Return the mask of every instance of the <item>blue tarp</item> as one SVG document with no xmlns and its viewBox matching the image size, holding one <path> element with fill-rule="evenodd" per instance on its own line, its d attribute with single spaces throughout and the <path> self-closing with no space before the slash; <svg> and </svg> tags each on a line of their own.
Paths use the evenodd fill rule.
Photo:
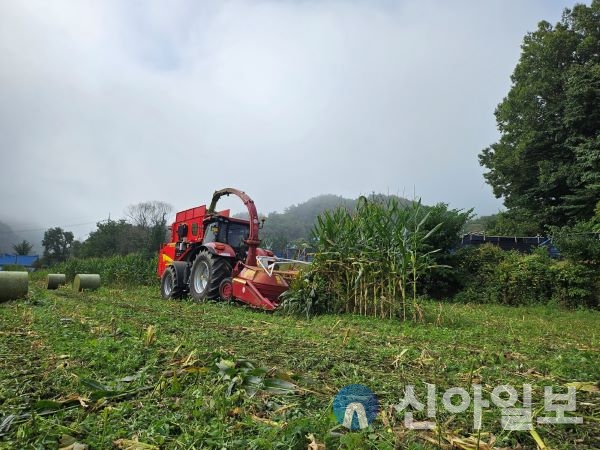
<svg viewBox="0 0 600 450">
<path fill-rule="evenodd" d="M 504 250 L 515 250 L 522 253 L 531 253 L 536 247 L 546 247 L 552 257 L 559 257 L 559 252 L 553 244 L 551 238 L 540 236 L 526 237 L 504 236 L 488 236 L 478 233 L 470 233 L 462 236 L 460 245 L 461 247 L 482 245 L 488 243 L 499 247 Z"/>
<path fill-rule="evenodd" d="M 20 265 L 26 267 L 32 267 L 36 263 L 40 256 L 34 255 L 35 256 L 27 255 L 18 255 L 2 254 L 0 257 L 0 267 L 7 265 Z"/>
</svg>

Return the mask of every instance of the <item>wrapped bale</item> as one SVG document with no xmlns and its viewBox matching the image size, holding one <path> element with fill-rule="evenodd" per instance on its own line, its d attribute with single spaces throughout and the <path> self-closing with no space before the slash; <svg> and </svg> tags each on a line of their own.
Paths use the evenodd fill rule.
<svg viewBox="0 0 600 450">
<path fill-rule="evenodd" d="M 0 302 L 26 297 L 28 292 L 28 286 L 29 276 L 28 272 L 8 272 L 0 271 Z"/>
<path fill-rule="evenodd" d="M 94 290 L 99 288 L 101 283 L 100 274 L 77 274 L 74 279 L 73 284 L 73 289 L 79 292 L 86 290 Z"/>
<path fill-rule="evenodd" d="M 48 274 L 47 279 L 47 289 L 51 290 L 55 290 L 56 289 L 60 286 L 66 284 L 66 275 L 64 274 Z"/>
</svg>

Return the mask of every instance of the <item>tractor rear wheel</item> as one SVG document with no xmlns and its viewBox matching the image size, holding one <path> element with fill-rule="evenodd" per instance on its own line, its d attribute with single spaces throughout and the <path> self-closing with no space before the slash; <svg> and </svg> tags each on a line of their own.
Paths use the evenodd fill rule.
<svg viewBox="0 0 600 450">
<path fill-rule="evenodd" d="M 230 262 L 225 258 L 213 255 L 207 251 L 201 251 L 194 261 L 191 270 L 189 282 L 190 293 L 193 299 L 197 300 L 214 299 L 219 297 L 219 288 L 221 281 L 225 278 L 230 276 L 232 268 Z"/>
<path fill-rule="evenodd" d="M 182 294 L 177 286 L 176 272 L 173 266 L 168 266 L 164 271 L 161 277 L 161 281 L 160 285 L 161 295 L 163 299 L 176 299 L 181 298 Z"/>
</svg>

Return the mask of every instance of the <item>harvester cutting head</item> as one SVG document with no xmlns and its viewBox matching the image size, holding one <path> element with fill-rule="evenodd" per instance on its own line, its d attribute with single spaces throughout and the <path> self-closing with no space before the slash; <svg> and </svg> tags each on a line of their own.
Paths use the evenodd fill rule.
<svg viewBox="0 0 600 450">
<path fill-rule="evenodd" d="M 295 264 L 306 264 L 305 262 L 280 259 L 274 256 L 257 256 L 257 266 L 243 265 L 242 270 L 232 279 L 233 296 L 251 305 L 271 310 L 276 308 L 279 304 L 279 296 L 289 288 L 289 283 L 298 273 Z M 285 270 L 277 269 L 278 266 L 283 264 L 289 266 L 294 263 L 294 267 L 289 267 Z"/>
</svg>

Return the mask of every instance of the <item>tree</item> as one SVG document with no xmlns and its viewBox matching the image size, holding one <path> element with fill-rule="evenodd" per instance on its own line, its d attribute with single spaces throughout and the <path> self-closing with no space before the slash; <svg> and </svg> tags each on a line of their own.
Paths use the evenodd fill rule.
<svg viewBox="0 0 600 450">
<path fill-rule="evenodd" d="M 173 208 L 170 204 L 160 201 L 148 201 L 129 206 L 126 211 L 126 216 L 131 220 L 133 224 L 145 229 L 149 229 L 161 223 L 166 223 L 167 216 L 170 214 Z"/>
<path fill-rule="evenodd" d="M 501 134 L 500 140 L 484 150 L 479 156 L 480 164 L 489 170 L 484 176 L 498 198 L 502 197 L 509 217 L 526 218 L 535 223 L 536 231 L 543 232 L 547 225 L 567 225 L 591 219 L 596 201 L 600 196 L 600 26 L 600 0 L 593 0 L 590 6 L 577 5 L 571 10 L 565 9 L 562 20 L 554 26 L 544 21 L 540 22 L 536 31 L 526 35 L 522 45 L 522 54 L 511 78 L 512 86 L 508 94 L 495 110 L 497 125 Z"/>
<path fill-rule="evenodd" d="M 468 222 L 465 226 L 465 233 L 483 233 L 488 235 L 501 236 L 535 236 L 539 233 L 538 224 L 534 222 L 528 217 L 523 215 L 521 211 L 509 213 L 506 210 L 492 215 L 478 217 Z"/>
<path fill-rule="evenodd" d="M 124 220 L 115 221 L 110 220 L 97 223 L 97 229 L 91 232 L 88 238 L 77 248 L 76 256 L 81 257 L 104 257 L 116 255 L 125 255 L 142 251 L 144 244 L 145 234 L 141 228 L 128 223 Z"/>
<path fill-rule="evenodd" d="M 12 248 L 16 255 L 29 255 L 33 247 L 32 246 L 28 241 L 24 240 L 23 241 L 17 244 L 13 244 Z"/>
<path fill-rule="evenodd" d="M 155 254 L 158 250 L 161 244 L 166 241 L 167 231 L 167 217 L 174 208 L 169 204 L 161 201 L 148 201 L 129 206 L 126 211 L 126 215 L 141 232 L 143 236 L 143 243 L 140 251 L 149 255 Z"/>
<path fill-rule="evenodd" d="M 46 264 L 51 265 L 65 261 L 69 256 L 71 245 L 73 244 L 74 236 L 72 232 L 68 231 L 64 231 L 59 226 L 54 228 L 51 228 L 45 231 L 43 240 L 41 241 L 44 248 L 44 257 Z"/>
<path fill-rule="evenodd" d="M 573 226 L 558 227 L 554 227 L 550 230 L 554 245 L 558 248 L 562 256 L 573 260 L 600 267 L 600 201 L 598 201 L 595 208 L 593 217 L 588 221 L 579 222 Z"/>
</svg>

